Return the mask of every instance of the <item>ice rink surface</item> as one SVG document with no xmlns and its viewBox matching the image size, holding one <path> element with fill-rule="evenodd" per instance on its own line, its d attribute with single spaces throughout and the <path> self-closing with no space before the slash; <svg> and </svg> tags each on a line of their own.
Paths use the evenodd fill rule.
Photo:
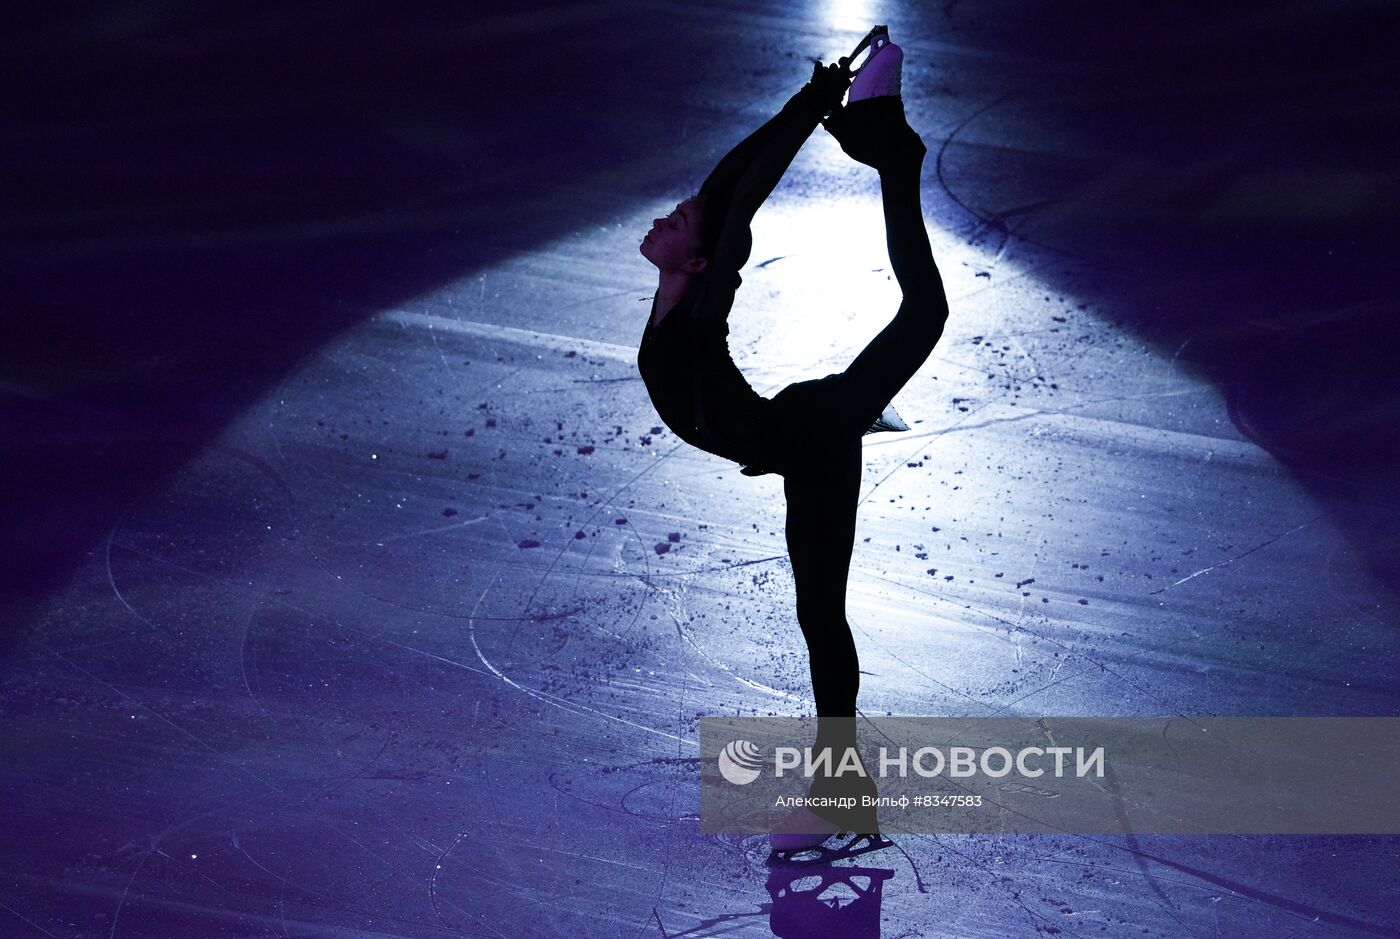
<svg viewBox="0 0 1400 939">
<path fill-rule="evenodd" d="M 810 715 L 810 686 L 783 536 L 782 484 L 687 447 L 659 424 L 634 366 L 655 275 L 636 249 L 651 220 L 694 189 L 715 160 L 877 21 L 906 49 L 906 109 L 927 144 L 923 207 L 953 313 L 932 358 L 895 401 L 911 431 L 870 437 L 849 598 L 866 715 L 1400 716 L 1400 388 L 1394 361 L 1395 109 L 1380 45 L 1390 19 L 1366 4 L 1143 6 L 942 3 L 532 5 L 485 14 L 304 3 L 213 14 L 134 4 L 15 27 L 5 71 L 29 76 L 0 164 L 26 187 L 7 229 L 17 304 L 6 316 L 7 618 L 0 654 L 0 935 L 23 937 L 1400 936 L 1396 836 L 897 836 L 895 846 L 834 869 L 842 909 L 822 912 L 782 894 L 762 837 L 700 834 L 698 721 L 705 715 Z M 754 224 L 755 246 L 730 323 L 734 358 L 760 392 L 841 369 L 899 305 L 884 249 L 878 182 L 819 129 Z"/>
</svg>

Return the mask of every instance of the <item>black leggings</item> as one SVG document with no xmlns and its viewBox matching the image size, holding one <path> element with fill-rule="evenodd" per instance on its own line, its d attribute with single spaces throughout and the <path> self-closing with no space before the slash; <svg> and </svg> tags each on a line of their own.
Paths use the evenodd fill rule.
<svg viewBox="0 0 1400 939">
<path fill-rule="evenodd" d="M 943 316 L 940 306 L 905 298 L 896 316 L 841 374 L 787 386 L 774 397 L 773 405 L 786 456 L 782 470 L 786 503 L 786 539 L 795 582 L 797 617 L 807 645 L 818 717 L 854 717 L 859 686 L 859 667 L 855 645 L 845 612 L 847 581 L 854 542 L 862 467 L 862 435 L 929 355 L 941 332 Z"/>
</svg>

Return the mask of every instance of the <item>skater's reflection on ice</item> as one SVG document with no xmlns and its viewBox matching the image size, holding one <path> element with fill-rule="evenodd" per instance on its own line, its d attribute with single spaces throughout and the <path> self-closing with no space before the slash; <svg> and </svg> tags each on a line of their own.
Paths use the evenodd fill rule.
<svg viewBox="0 0 1400 939">
<path fill-rule="evenodd" d="M 891 869 L 804 863 L 798 860 L 776 863 L 765 885 L 771 898 L 770 927 L 774 935 L 783 939 L 803 939 L 820 936 L 841 936 L 847 939 L 873 939 L 880 936 L 880 917 L 883 885 L 895 874 Z"/>
</svg>

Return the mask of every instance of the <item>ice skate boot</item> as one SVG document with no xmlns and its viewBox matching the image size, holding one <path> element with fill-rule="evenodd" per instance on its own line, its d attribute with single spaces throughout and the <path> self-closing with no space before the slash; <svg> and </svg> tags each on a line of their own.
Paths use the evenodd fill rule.
<svg viewBox="0 0 1400 939">
<path fill-rule="evenodd" d="M 889 40 L 887 27 L 877 25 L 849 57 L 853 59 L 864 49 L 869 48 L 868 56 L 857 69 L 844 106 L 833 112 L 821 123 L 838 141 L 845 152 L 855 160 L 882 171 L 920 164 L 927 149 L 906 120 L 901 92 L 903 51 Z"/>
<path fill-rule="evenodd" d="M 849 69 L 851 64 L 862 51 L 870 50 L 861 65 L 851 70 L 854 79 L 848 92 L 848 103 L 876 97 L 899 97 L 901 93 L 902 63 L 903 55 L 901 48 L 890 41 L 887 26 L 876 26 L 860 42 L 850 56 L 840 61 Z"/>
</svg>

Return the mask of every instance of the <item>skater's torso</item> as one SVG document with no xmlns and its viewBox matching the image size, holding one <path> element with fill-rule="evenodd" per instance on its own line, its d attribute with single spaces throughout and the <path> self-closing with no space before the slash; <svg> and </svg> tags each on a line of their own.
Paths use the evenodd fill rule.
<svg viewBox="0 0 1400 939">
<path fill-rule="evenodd" d="M 741 464 L 753 463 L 760 457 L 765 408 L 770 402 L 752 389 L 730 357 L 726 315 L 699 315 L 701 289 L 690 289 L 658 323 L 654 322 L 655 307 L 642 337 L 637 364 L 654 406 L 665 424 L 682 439 L 696 447 Z M 739 274 L 729 274 L 737 287 Z M 706 276 L 724 276 L 717 272 Z"/>
</svg>

